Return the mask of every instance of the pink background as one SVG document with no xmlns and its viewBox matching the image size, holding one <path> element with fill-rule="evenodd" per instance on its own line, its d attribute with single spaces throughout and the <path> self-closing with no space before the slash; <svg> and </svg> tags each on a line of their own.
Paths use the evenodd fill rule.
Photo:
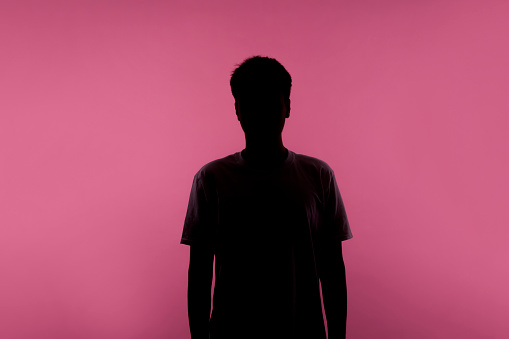
<svg viewBox="0 0 509 339">
<path fill-rule="evenodd" d="M 101 1 L 5 1 L 0 4 L 0 337 L 12 339 L 44 338 L 189 338 L 186 297 L 189 247 L 179 244 L 193 176 L 204 163 L 244 149 L 244 135 L 235 115 L 228 77 L 237 63 L 256 53 L 277 58 L 293 76 L 292 109 L 283 134 L 285 146 L 295 152 L 318 157 L 334 168 L 355 238 L 343 243 L 348 285 L 348 338 L 509 338 L 508 206 L 509 84 L 509 2 L 505 1 L 150 1 Z"/>
</svg>

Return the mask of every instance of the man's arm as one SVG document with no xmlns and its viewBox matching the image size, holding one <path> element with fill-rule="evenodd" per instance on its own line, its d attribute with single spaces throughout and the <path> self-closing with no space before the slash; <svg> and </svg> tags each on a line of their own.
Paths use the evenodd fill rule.
<svg viewBox="0 0 509 339">
<path fill-rule="evenodd" d="M 214 255 L 213 251 L 205 247 L 197 245 L 190 245 L 190 260 L 188 274 L 188 309 L 189 325 L 192 339 L 209 339 L 209 322 L 211 306 L 211 291 L 213 272 L 213 263 Z"/>
<path fill-rule="evenodd" d="M 321 283 L 324 307 L 326 315 L 328 331 L 328 339 L 344 339 L 346 334 L 347 302 L 347 295 L 345 269 L 342 253 L 342 245 L 340 241 L 323 241 L 320 247 L 317 264 Z"/>
</svg>

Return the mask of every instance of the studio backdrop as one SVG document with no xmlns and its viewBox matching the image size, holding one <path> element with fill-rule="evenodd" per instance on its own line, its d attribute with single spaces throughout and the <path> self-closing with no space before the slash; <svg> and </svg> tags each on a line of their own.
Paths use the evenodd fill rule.
<svg viewBox="0 0 509 339">
<path fill-rule="evenodd" d="M 0 11 L 0 337 L 7 339 L 190 339 L 187 316 L 187 273 L 190 247 L 179 244 L 193 177 L 205 163 L 242 150 L 246 145 L 228 82 L 235 65 L 256 54 L 280 60 L 292 76 L 291 111 L 283 132 L 283 145 L 294 152 L 323 159 L 334 170 L 354 237 L 343 244 L 348 290 L 347 338 L 470 338 L 508 338 L 509 234 L 508 200 L 509 91 L 509 2 L 492 0 L 392 1 L 30 1 L 2 1 Z"/>
</svg>

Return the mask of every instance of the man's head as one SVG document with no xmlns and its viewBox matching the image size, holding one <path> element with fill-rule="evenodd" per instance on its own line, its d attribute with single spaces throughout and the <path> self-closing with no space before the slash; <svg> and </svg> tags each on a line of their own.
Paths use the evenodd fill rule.
<svg viewBox="0 0 509 339">
<path fill-rule="evenodd" d="M 230 81 L 231 90 L 235 100 L 235 106 L 237 117 L 246 133 L 255 134 L 262 137 L 261 133 L 281 133 L 284 124 L 284 120 L 289 117 L 290 107 L 291 76 L 283 66 L 276 60 L 272 58 L 259 56 L 255 56 L 244 60 L 232 73 Z"/>
</svg>

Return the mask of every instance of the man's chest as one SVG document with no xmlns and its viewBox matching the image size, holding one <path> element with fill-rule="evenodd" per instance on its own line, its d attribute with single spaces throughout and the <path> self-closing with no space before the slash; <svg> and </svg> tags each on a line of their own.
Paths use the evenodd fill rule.
<svg viewBox="0 0 509 339">
<path fill-rule="evenodd" d="M 270 244 L 271 242 L 280 244 L 285 241 L 291 241 L 292 237 L 298 236 L 297 232 L 303 232 L 302 228 L 311 226 L 319 222 L 322 208 L 322 198 L 320 190 L 312 181 L 281 176 L 273 176 L 247 177 L 226 180 L 217 187 L 217 207 L 218 235 L 220 239 L 234 239 L 248 243 L 261 243 Z"/>
</svg>

